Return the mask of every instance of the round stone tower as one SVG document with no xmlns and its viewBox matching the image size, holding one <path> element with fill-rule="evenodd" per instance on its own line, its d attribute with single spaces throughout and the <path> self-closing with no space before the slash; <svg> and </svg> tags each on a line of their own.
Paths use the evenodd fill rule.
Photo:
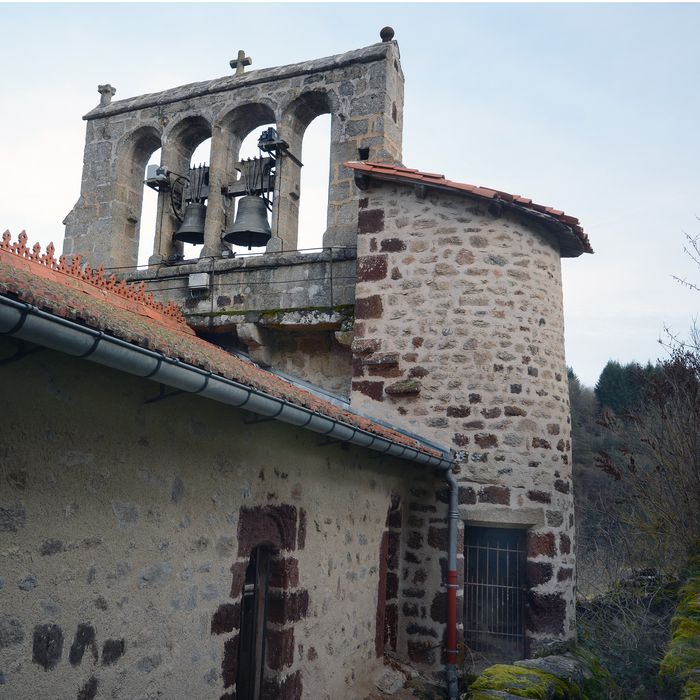
<svg viewBox="0 0 700 700">
<path fill-rule="evenodd" d="M 355 163 L 356 182 L 363 191 L 358 222 L 358 262 L 353 349 L 352 405 L 355 409 L 454 449 L 460 463 L 460 514 L 466 530 L 459 561 L 467 583 L 462 588 L 465 643 L 491 657 L 531 654 L 548 642 L 574 636 L 574 532 L 569 403 L 566 371 L 560 258 L 592 251 L 576 219 L 519 197 L 449 181 L 440 176 L 391 166 Z M 429 535 L 421 541 L 423 560 L 440 555 L 431 551 Z M 503 600 L 498 597 L 505 586 L 511 590 Z M 416 527 L 430 528 L 430 518 L 426 519 Z M 440 626 L 439 610 L 432 621 Z"/>
</svg>

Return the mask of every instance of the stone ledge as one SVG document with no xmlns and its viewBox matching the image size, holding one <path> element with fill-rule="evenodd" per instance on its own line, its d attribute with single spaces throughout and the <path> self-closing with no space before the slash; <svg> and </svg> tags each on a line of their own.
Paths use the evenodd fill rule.
<svg viewBox="0 0 700 700">
<path fill-rule="evenodd" d="M 286 253 L 278 253 L 226 258 L 215 258 L 213 266 L 210 258 L 183 261 L 170 265 L 163 264 L 149 267 L 148 269 L 134 269 L 125 274 L 124 278 L 128 281 L 152 280 L 157 281 L 203 271 L 218 273 L 222 273 L 234 270 L 249 270 L 272 269 L 301 265 L 343 262 L 355 260 L 357 256 L 356 249 L 352 247 L 332 248 L 332 258 L 327 250 L 305 254 L 294 251 Z"/>
</svg>

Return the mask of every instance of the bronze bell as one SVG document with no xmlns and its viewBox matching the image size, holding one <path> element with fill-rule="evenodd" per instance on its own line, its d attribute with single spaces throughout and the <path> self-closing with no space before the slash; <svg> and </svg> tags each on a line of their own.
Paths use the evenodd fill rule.
<svg viewBox="0 0 700 700">
<path fill-rule="evenodd" d="M 173 240 L 193 244 L 203 244 L 204 240 L 204 232 L 206 212 L 206 204 L 193 202 L 187 204 L 182 223 L 173 236 Z"/>
<path fill-rule="evenodd" d="M 234 224 L 223 236 L 223 240 L 234 245 L 247 246 L 249 250 L 253 247 L 265 246 L 271 237 L 271 229 L 267 217 L 267 208 L 263 199 L 257 196 L 247 195 L 240 199 Z"/>
</svg>

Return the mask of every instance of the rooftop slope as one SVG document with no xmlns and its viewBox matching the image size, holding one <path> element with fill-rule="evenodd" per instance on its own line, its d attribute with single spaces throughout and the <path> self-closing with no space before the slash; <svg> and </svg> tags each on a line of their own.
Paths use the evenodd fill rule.
<svg viewBox="0 0 700 700">
<path fill-rule="evenodd" d="M 247 362 L 200 338 L 186 324 L 178 309 L 172 305 L 163 307 L 143 293 L 143 286 L 116 284 L 113 278 L 105 280 L 102 271 L 92 271 L 88 266 L 81 268 L 79 258 L 74 259 L 73 265 L 66 267 L 63 256 L 57 261 L 53 256 L 53 245 L 43 255 L 36 244 L 32 250 L 26 247 L 26 234 L 20 234 L 18 243 L 10 244 L 10 234 L 6 231 L 0 243 L 0 294 L 35 306 L 52 314 L 189 364 L 296 405 L 439 458 L 440 453 L 399 432 L 338 407 L 275 375 Z"/>
</svg>

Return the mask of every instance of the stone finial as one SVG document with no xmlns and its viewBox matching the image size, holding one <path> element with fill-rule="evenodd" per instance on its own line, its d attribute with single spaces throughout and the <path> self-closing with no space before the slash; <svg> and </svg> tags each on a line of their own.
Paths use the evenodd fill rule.
<svg viewBox="0 0 700 700">
<path fill-rule="evenodd" d="M 387 43 L 392 41 L 394 37 L 395 33 L 393 28 L 389 26 L 386 26 L 381 29 L 380 33 L 380 37 L 383 43 Z"/>
<path fill-rule="evenodd" d="M 244 67 L 252 65 L 252 58 L 246 56 L 244 50 L 238 50 L 237 58 L 230 61 L 230 66 L 236 70 L 236 75 L 244 74 Z"/>
<path fill-rule="evenodd" d="M 110 104 L 113 96 L 116 94 L 116 88 L 115 88 L 109 84 L 105 84 L 103 85 L 98 85 L 98 91 L 101 96 L 100 102 L 100 106 L 106 106 Z"/>
</svg>

